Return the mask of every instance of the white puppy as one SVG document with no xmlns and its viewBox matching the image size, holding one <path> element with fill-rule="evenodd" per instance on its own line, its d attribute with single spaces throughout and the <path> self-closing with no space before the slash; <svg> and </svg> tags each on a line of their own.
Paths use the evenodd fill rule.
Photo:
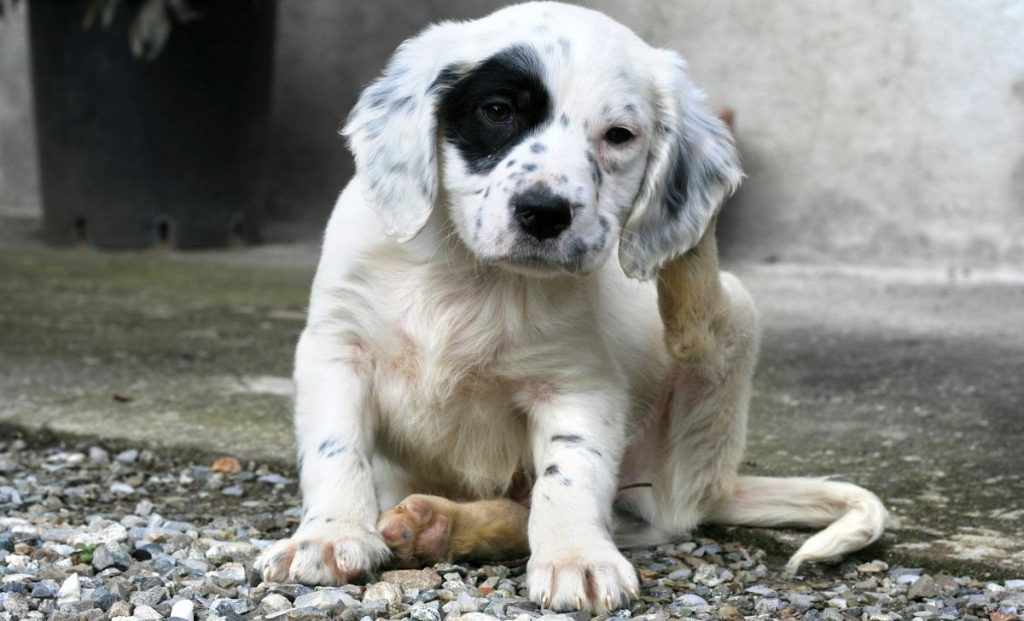
<svg viewBox="0 0 1024 621">
<path fill-rule="evenodd" d="M 674 52 L 651 48 L 629 30 L 595 11 L 551 2 L 511 6 L 477 21 L 435 25 L 401 46 L 380 79 L 364 91 L 344 130 L 357 162 L 357 174 L 340 196 L 327 230 L 305 329 L 296 351 L 296 427 L 305 515 L 295 535 L 270 547 L 258 562 L 265 579 L 337 585 L 372 570 L 389 557 L 389 545 L 404 563 L 524 552 L 528 536 L 530 597 L 547 608 L 607 611 L 623 605 L 637 593 L 637 575 L 615 544 L 663 541 L 688 531 L 701 522 L 827 528 L 804 543 L 789 564 L 832 558 L 873 542 L 882 532 L 885 510 L 873 494 L 851 484 L 814 479 L 737 477 L 745 437 L 747 407 L 757 347 L 757 321 L 750 298 L 735 276 L 718 272 L 711 222 L 742 176 L 730 135 L 685 76 L 683 60 Z M 382 512 L 416 491 L 440 496 L 415 496 L 377 522 Z M 499 499 L 464 506 L 454 500 Z"/>
</svg>

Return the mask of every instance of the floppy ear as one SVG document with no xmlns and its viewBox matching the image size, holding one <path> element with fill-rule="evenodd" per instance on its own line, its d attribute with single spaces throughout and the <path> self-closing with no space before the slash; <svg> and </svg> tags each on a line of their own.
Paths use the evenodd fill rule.
<svg viewBox="0 0 1024 621">
<path fill-rule="evenodd" d="M 446 47 L 444 42 L 447 23 L 432 27 L 401 45 L 390 60 L 382 76 L 364 90 L 341 132 L 355 158 L 357 172 L 368 180 L 368 198 L 371 206 L 384 222 L 386 235 L 401 242 L 408 241 L 420 231 L 428 218 L 438 195 L 438 128 L 436 110 L 438 96 L 455 80 L 452 67 L 445 65 Z"/>
<path fill-rule="evenodd" d="M 701 238 L 722 202 L 736 190 L 743 175 L 731 134 L 722 122 L 707 109 L 704 94 L 685 78 L 685 62 L 676 52 L 657 50 L 659 57 L 654 70 L 656 124 L 645 179 L 622 232 L 619 248 L 620 265 L 629 277 L 644 280 L 651 278 L 664 263 L 694 247 Z"/>
</svg>

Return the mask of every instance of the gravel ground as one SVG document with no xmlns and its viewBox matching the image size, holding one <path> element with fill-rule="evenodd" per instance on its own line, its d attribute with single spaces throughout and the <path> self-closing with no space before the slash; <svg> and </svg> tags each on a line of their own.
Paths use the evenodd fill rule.
<svg viewBox="0 0 1024 621">
<path fill-rule="evenodd" d="M 418 621 L 556 618 L 552 612 L 540 610 L 524 596 L 524 566 L 437 565 L 423 570 L 383 571 L 366 585 L 311 589 L 297 584 L 259 583 L 251 564 L 260 549 L 291 531 L 297 523 L 298 495 L 293 473 L 272 472 L 267 466 L 222 458 L 211 463 L 188 463 L 138 449 L 112 453 L 90 445 L 30 448 L 22 440 L 0 440 L 0 621 L 47 618 L 62 621 L 193 619 L 227 620 L 340 618 L 349 621 L 402 617 Z M 629 552 L 642 580 L 642 597 L 629 608 L 615 612 L 612 619 L 664 620 L 674 616 L 707 619 L 968 619 L 1013 620 L 1024 607 L 1024 580 L 985 582 L 962 576 L 930 575 L 926 568 L 890 567 L 882 561 L 848 562 L 828 567 L 811 567 L 804 578 L 786 579 L 763 551 L 734 543 L 698 537 L 688 542 Z M 574 613 L 557 617 L 582 621 L 590 615 Z"/>
</svg>

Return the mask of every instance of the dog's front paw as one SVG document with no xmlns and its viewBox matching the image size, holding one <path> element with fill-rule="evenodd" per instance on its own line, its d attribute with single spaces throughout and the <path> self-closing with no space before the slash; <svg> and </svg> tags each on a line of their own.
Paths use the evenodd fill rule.
<svg viewBox="0 0 1024 621">
<path fill-rule="evenodd" d="M 312 585 L 342 585 L 370 572 L 389 557 L 388 547 L 378 533 L 355 524 L 322 519 L 316 523 L 299 528 L 291 538 L 278 541 L 265 550 L 257 560 L 255 566 L 265 581 L 282 582 L 295 582 Z"/>
<path fill-rule="evenodd" d="M 636 572 L 631 564 L 611 542 L 603 541 L 590 546 L 575 546 L 546 552 L 542 549 L 534 553 L 529 562 L 527 577 L 530 598 L 543 608 L 557 611 L 584 610 L 596 614 L 607 613 L 625 606 L 638 595 L 638 581 Z"/>
</svg>

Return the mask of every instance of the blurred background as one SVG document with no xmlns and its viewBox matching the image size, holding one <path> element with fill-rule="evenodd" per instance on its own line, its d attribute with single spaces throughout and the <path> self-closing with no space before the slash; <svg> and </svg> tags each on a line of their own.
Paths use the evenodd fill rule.
<svg viewBox="0 0 1024 621">
<path fill-rule="evenodd" d="M 902 524 L 884 554 L 993 572 L 1024 568 L 1024 171 L 1024 3 L 1019 0 L 635 1 L 591 0 L 585 3 L 629 25 L 652 44 L 679 49 L 714 106 L 730 106 L 748 180 L 724 211 L 718 230 L 725 264 L 742 276 L 762 309 L 765 333 L 752 410 L 749 471 L 776 474 L 842 474 L 879 492 Z M 245 2 L 0 0 L 0 180 L 0 425 L 168 448 L 222 452 L 289 463 L 290 368 L 323 225 L 354 167 L 337 131 L 362 87 L 375 77 L 396 45 L 434 20 L 476 18 L 506 3 L 486 0 L 401 1 L 255 0 Z"/>
<path fill-rule="evenodd" d="M 653 44 L 678 49 L 689 59 L 694 80 L 707 90 L 713 103 L 735 108 L 737 133 L 749 177 L 721 227 L 726 256 L 754 260 L 822 260 L 874 265 L 919 264 L 974 268 L 1021 264 L 1024 256 L 1024 3 L 1012 0 L 821 3 L 811 1 L 757 4 L 744 0 L 711 3 L 654 1 L 623 3 L 597 0 L 587 3 L 624 22 Z M 52 83 L 58 70 L 85 72 L 60 60 L 83 53 L 82 66 L 95 60 L 144 73 L 135 83 L 122 84 L 111 71 L 97 70 L 71 87 L 89 91 L 101 110 L 120 102 L 153 110 L 152 118 L 130 127 L 159 143 L 174 131 L 157 113 L 181 117 L 203 102 L 188 92 L 210 89 L 201 76 L 159 80 L 172 64 L 193 62 L 207 49 L 213 58 L 234 44 L 225 33 L 263 29 L 258 45 L 219 67 L 222 77 L 243 71 L 250 108 L 231 109 L 226 116 L 258 118 L 257 147 L 234 145 L 236 158 L 248 152 L 247 186 L 259 194 L 241 197 L 257 204 L 260 237 L 267 242 L 318 236 L 337 193 L 352 172 L 352 161 L 336 131 L 363 85 L 376 76 L 396 45 L 434 19 L 476 17 L 504 4 L 496 1 L 350 2 L 319 0 L 241 3 L 173 26 L 165 47 L 152 62 L 133 61 L 125 30 L 133 16 L 132 2 L 120 8 L 111 28 L 83 31 L 76 2 L 42 2 L 37 38 L 37 63 L 36 88 L 50 88 L 34 116 L 29 27 L 24 6 L 0 25 L 0 208 L 31 216 L 43 212 L 49 178 L 83 170 L 79 162 L 49 162 L 45 155 L 63 135 L 87 132 L 96 120 L 81 110 L 83 94 L 69 104 Z M 41 137 L 36 117 L 46 117 L 51 101 L 78 108 L 78 130 L 70 123 Z M 127 87 L 153 88 L 145 79 L 166 90 L 144 100 Z M 264 148 L 264 171 L 257 175 L 251 149 Z M 55 13 L 66 19 L 61 34 L 41 32 L 56 21 Z M 103 48 L 71 54 L 70 44 Z M 40 171 L 40 146 L 51 167 Z M 220 98 L 226 107 L 237 108 L 244 102 Z M 157 101 L 180 101 L 159 111 Z M 215 116 L 210 103 L 200 116 Z"/>
</svg>

